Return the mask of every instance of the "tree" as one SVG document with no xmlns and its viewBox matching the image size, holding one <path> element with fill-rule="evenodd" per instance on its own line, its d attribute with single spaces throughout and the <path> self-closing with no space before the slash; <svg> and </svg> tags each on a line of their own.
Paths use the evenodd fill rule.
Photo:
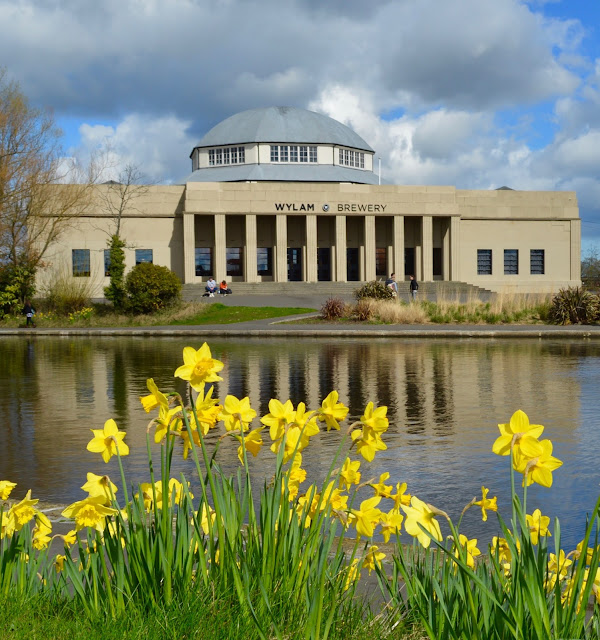
<svg viewBox="0 0 600 640">
<path fill-rule="evenodd" d="M 12 281 L 11 273 L 18 273 L 23 286 L 17 296 L 21 300 L 29 296 L 34 289 L 35 276 L 51 246 L 60 236 L 90 205 L 93 185 L 96 177 L 96 166 L 93 162 L 83 171 L 77 163 L 64 158 L 60 147 L 61 133 L 50 111 L 32 107 L 16 83 L 8 80 L 5 69 L 0 70 L 0 281 Z"/>
<path fill-rule="evenodd" d="M 594 245 L 589 248 L 584 257 L 581 264 L 581 276 L 583 280 L 590 285 L 597 286 L 600 282 L 600 260 L 598 248 Z"/>
<path fill-rule="evenodd" d="M 127 299 L 124 276 L 125 266 L 125 258 L 124 249 L 127 245 L 121 235 L 123 219 L 125 215 L 135 209 L 135 200 L 147 193 L 149 187 L 144 176 L 134 164 L 127 164 L 119 175 L 117 181 L 112 180 L 99 186 L 98 195 L 105 211 L 111 219 L 110 230 L 110 237 L 108 242 L 109 252 L 109 269 L 110 285 L 104 289 L 106 298 L 111 301 L 115 310 L 120 311 L 125 310 Z"/>
</svg>

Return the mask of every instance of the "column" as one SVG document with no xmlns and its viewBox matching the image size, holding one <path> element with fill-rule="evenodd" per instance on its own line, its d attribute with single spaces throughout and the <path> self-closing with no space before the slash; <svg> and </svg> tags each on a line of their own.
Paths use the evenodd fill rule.
<svg viewBox="0 0 600 640">
<path fill-rule="evenodd" d="M 195 218 L 194 214 L 188 213 L 183 213 L 183 243 L 184 265 L 184 283 L 191 283 L 195 281 L 195 225 L 194 227 Z"/>
<path fill-rule="evenodd" d="M 287 271 L 287 216 L 283 215 L 276 215 L 276 236 L 275 277 L 275 281 L 280 282 L 287 282 L 288 278 Z"/>
<path fill-rule="evenodd" d="M 306 215 L 306 282 L 317 282 L 317 215 Z"/>
<path fill-rule="evenodd" d="M 245 282 L 258 282 L 257 271 L 257 217 L 253 214 L 247 214 L 245 217 L 245 237 L 244 266 Z"/>
<path fill-rule="evenodd" d="M 214 272 L 214 276 L 217 282 L 227 278 L 226 249 L 226 216 L 223 214 L 215 214 L 214 219 L 215 241 Z"/>
<path fill-rule="evenodd" d="M 433 239 L 432 216 L 422 216 L 422 274 L 421 279 L 424 281 L 433 281 Z"/>
<path fill-rule="evenodd" d="M 375 216 L 365 216 L 364 221 L 364 279 L 367 281 L 371 281 L 376 279 L 376 257 Z"/>
<path fill-rule="evenodd" d="M 347 265 L 346 246 L 347 242 L 346 223 L 346 216 L 335 216 L 335 256 L 336 260 L 335 267 L 335 281 L 342 282 L 346 282 L 347 276 Z"/>
<path fill-rule="evenodd" d="M 452 216 L 450 219 L 450 280 L 455 281 L 459 281 L 461 276 L 460 275 L 460 237 L 459 233 L 460 217 L 456 216 Z"/>
<path fill-rule="evenodd" d="M 405 277 L 405 264 L 404 247 L 405 243 L 404 236 L 404 216 L 393 216 L 393 262 L 390 269 L 396 274 L 396 281 L 399 282 L 403 281 Z"/>
<path fill-rule="evenodd" d="M 571 249 L 570 262 L 570 280 L 581 281 L 581 219 L 576 219 L 570 221 L 570 245 Z M 547 271 L 547 264 L 548 256 L 545 254 L 545 271 Z"/>
</svg>

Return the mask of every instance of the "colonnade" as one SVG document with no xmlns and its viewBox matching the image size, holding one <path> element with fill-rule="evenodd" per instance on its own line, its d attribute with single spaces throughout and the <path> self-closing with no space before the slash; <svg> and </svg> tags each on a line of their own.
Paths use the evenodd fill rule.
<svg viewBox="0 0 600 640">
<path fill-rule="evenodd" d="M 360 228 L 360 239 L 352 245 L 358 250 L 357 280 L 370 281 L 381 275 L 376 273 L 376 251 L 383 246 L 386 250 L 386 273 L 395 272 L 400 280 L 407 274 L 405 251 L 409 247 L 415 264 L 410 271 L 421 281 L 431 281 L 435 278 L 448 281 L 459 279 L 459 216 L 409 216 L 395 215 L 387 216 L 365 215 L 357 217 Z M 274 219 L 273 242 L 270 246 L 273 256 L 272 281 L 288 282 L 288 248 L 301 246 L 304 255 L 301 281 L 318 282 L 318 248 L 330 249 L 330 280 L 340 282 L 348 281 L 348 222 L 353 217 L 344 215 L 320 215 L 309 213 L 301 216 L 281 214 L 268 216 Z M 184 276 L 186 284 L 207 279 L 195 274 L 195 252 L 197 245 L 195 215 L 209 216 L 214 219 L 214 232 L 212 236 L 213 276 L 219 280 L 227 277 L 227 214 L 203 214 L 184 212 L 183 217 Z M 243 282 L 258 282 L 262 280 L 257 270 L 257 248 L 265 245 L 264 239 L 259 246 L 257 219 L 261 216 L 254 214 L 246 214 L 237 218 L 243 219 L 244 227 L 241 244 L 243 248 Z M 333 218 L 333 236 L 328 243 L 319 242 L 318 224 L 320 220 L 330 225 Z M 288 223 L 290 219 L 303 220 L 301 239 L 288 233 Z M 436 249 L 442 257 L 438 262 L 440 271 L 434 275 L 434 217 L 436 226 Z M 380 220 L 385 220 L 385 240 L 378 236 L 376 226 Z M 408 239 L 406 231 L 409 220 L 411 232 Z"/>
</svg>

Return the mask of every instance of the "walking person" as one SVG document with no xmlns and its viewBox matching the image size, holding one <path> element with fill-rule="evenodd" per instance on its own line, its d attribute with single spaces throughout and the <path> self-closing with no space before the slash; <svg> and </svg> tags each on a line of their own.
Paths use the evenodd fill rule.
<svg viewBox="0 0 600 640">
<path fill-rule="evenodd" d="M 389 278 L 385 281 L 385 284 L 392 292 L 393 297 L 397 298 L 398 296 L 398 286 L 395 277 L 395 273 L 392 273 Z"/>
<path fill-rule="evenodd" d="M 30 300 L 26 300 L 23 309 L 22 313 L 26 316 L 26 327 L 31 326 L 35 328 L 35 324 L 33 320 L 33 317 L 35 313 L 35 310 L 31 304 Z"/>
<path fill-rule="evenodd" d="M 410 275 L 410 280 L 409 287 L 411 299 L 414 302 L 416 302 L 417 293 L 419 286 L 416 280 L 414 275 Z"/>
</svg>

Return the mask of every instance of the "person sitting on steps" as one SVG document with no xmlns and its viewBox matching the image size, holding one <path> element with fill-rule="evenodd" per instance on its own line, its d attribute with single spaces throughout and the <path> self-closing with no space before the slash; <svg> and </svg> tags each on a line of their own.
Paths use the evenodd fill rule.
<svg viewBox="0 0 600 640">
<path fill-rule="evenodd" d="M 219 289 L 219 293 L 223 295 L 231 295 L 232 293 L 231 289 L 227 287 L 227 283 L 224 279 L 220 284 Z"/>
<path fill-rule="evenodd" d="M 217 284 L 213 277 L 211 276 L 208 280 L 205 289 L 206 293 L 204 295 L 209 297 L 213 297 L 217 290 Z"/>
</svg>

